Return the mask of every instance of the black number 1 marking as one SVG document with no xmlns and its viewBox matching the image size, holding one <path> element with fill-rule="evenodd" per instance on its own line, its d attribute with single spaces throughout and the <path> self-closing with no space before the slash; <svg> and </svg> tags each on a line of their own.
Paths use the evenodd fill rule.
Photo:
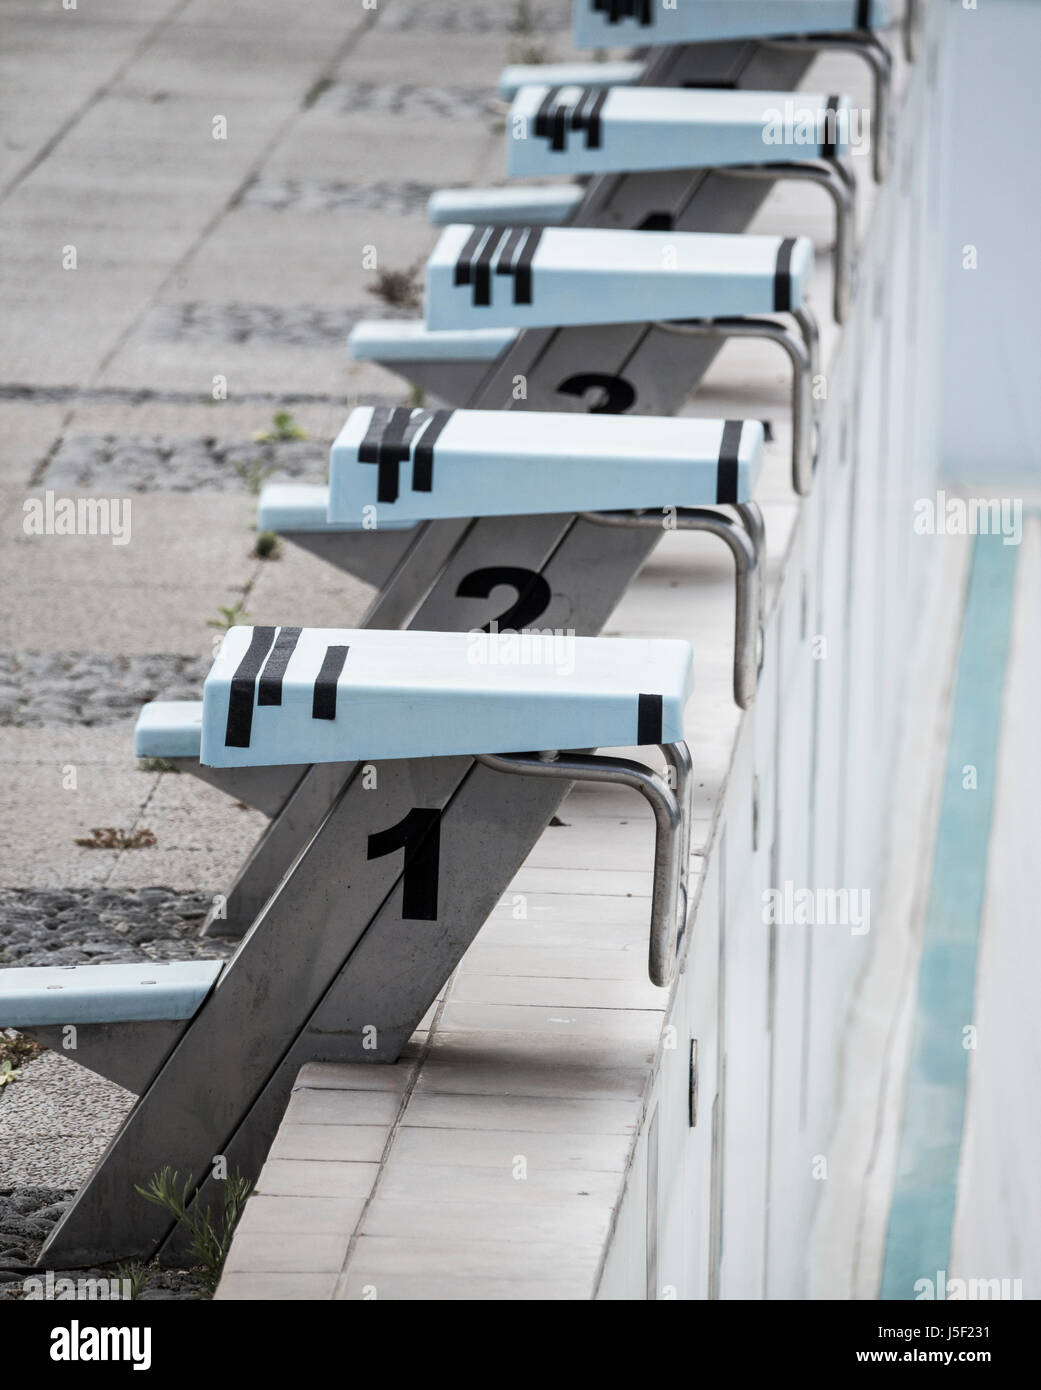
<svg viewBox="0 0 1041 1390">
<path fill-rule="evenodd" d="M 436 921 L 438 914 L 438 892 L 441 810 L 414 807 L 405 817 L 392 827 L 369 835 L 367 845 L 367 860 L 384 857 L 400 849 L 404 849 L 402 919 Z"/>
</svg>

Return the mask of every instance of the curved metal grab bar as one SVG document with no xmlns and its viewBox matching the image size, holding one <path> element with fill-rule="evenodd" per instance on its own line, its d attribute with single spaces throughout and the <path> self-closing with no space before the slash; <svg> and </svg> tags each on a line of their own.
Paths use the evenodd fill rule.
<svg viewBox="0 0 1041 1390">
<path fill-rule="evenodd" d="M 605 782 L 628 786 L 642 794 L 653 810 L 656 826 L 648 965 L 649 976 L 654 984 L 663 987 L 670 985 L 675 972 L 677 948 L 686 919 L 688 898 L 687 884 L 691 831 L 692 763 L 686 743 L 660 745 L 677 786 L 674 791 L 658 772 L 634 760 L 579 753 L 520 753 L 475 755 L 477 761 L 495 771 L 527 776 L 555 777 L 573 781 Z"/>
<path fill-rule="evenodd" d="M 760 559 L 765 532 L 760 511 L 756 503 L 735 504 L 742 517 L 744 526 L 722 513 L 706 508 L 676 508 L 676 529 L 701 530 L 720 536 L 731 550 L 735 563 L 735 641 L 733 683 L 735 702 L 744 710 L 754 702 L 764 647 L 763 616 L 763 588 Z M 607 511 L 580 513 L 581 519 L 594 525 L 666 530 L 663 516 L 651 511 Z"/>
<path fill-rule="evenodd" d="M 887 176 L 889 164 L 889 114 L 893 59 L 886 46 L 869 30 L 853 34 L 838 34 L 782 37 L 758 40 L 762 47 L 800 51 L 814 51 L 826 49 L 852 52 L 863 58 L 871 66 L 874 82 L 874 110 L 872 114 L 873 172 L 876 183 L 881 183 Z"/>
<path fill-rule="evenodd" d="M 808 344 L 787 328 L 771 320 L 752 318 L 719 318 L 703 320 L 654 321 L 651 325 L 654 329 L 683 336 L 764 338 L 777 344 L 788 355 L 793 367 L 791 412 L 792 418 L 792 484 L 795 492 L 804 497 L 811 491 L 816 461 L 816 441 L 812 417 L 812 361 Z M 800 326 L 807 322 L 817 329 L 812 314 L 804 307 L 799 313 Z"/>
<path fill-rule="evenodd" d="M 752 165 L 724 167 L 713 172 L 734 177 L 765 179 L 771 181 L 783 179 L 812 182 L 826 191 L 834 203 L 836 222 L 833 298 L 833 313 L 837 324 L 845 323 L 852 300 L 854 280 L 855 205 L 854 201 L 855 185 L 850 182 L 848 173 L 838 161 L 822 160 L 773 165 Z"/>
</svg>

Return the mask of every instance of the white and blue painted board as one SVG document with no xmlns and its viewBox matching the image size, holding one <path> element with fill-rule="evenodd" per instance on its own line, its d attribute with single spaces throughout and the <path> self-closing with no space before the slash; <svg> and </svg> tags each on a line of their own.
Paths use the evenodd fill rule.
<svg viewBox="0 0 1041 1390">
<path fill-rule="evenodd" d="M 565 223 L 583 200 L 584 189 L 572 184 L 446 189 L 436 190 L 428 200 L 427 209 L 428 219 L 432 225 L 443 226 L 455 223 L 491 223 L 537 225 L 559 225 Z M 562 166 L 557 172 L 570 172 Z"/>
<path fill-rule="evenodd" d="M 764 438 L 761 422 L 648 416 L 473 410 L 439 411 L 360 407 L 351 412 L 331 450 L 328 516 L 331 525 L 411 523 L 440 518 L 527 515 L 723 504 L 750 501 L 762 466 Z"/>
<path fill-rule="evenodd" d="M 474 331 L 432 331 L 424 322 L 407 320 L 363 320 L 355 324 L 348 337 L 348 348 L 353 360 L 382 362 L 397 361 L 495 361 L 516 339 L 516 330 L 479 327 Z"/>
<path fill-rule="evenodd" d="M 682 741 L 684 707 L 692 689 L 692 650 L 687 642 L 662 639 L 609 639 L 533 633 L 436 633 L 417 631 L 235 627 L 228 631 L 204 685 L 201 760 L 207 766 L 236 767 L 594 747 Z"/>
<path fill-rule="evenodd" d="M 712 41 L 724 39 L 843 32 L 882 27 L 890 20 L 891 0 L 573 0 L 573 33 L 575 48 L 615 48 L 627 45 L 651 46 Z"/>
<path fill-rule="evenodd" d="M 426 324 L 432 330 L 580 325 L 711 318 L 786 311 L 801 307 L 813 260 L 812 244 L 808 238 L 575 228 L 489 227 L 462 224 L 445 228 L 428 261 L 426 273 Z"/>
<path fill-rule="evenodd" d="M 154 701 L 144 705 L 139 714 L 134 734 L 135 756 L 168 758 L 181 757 L 195 758 L 199 756 L 202 720 L 202 701 Z"/>
<path fill-rule="evenodd" d="M 521 88 L 513 101 L 506 130 L 507 172 L 512 177 L 536 177 L 745 165 L 842 156 L 849 152 L 850 104 L 848 97 L 806 93 L 640 87 L 609 89 L 587 86 L 554 86 L 543 84 Z M 455 220 L 502 220 L 493 216 Z"/>
<path fill-rule="evenodd" d="M 55 1025 L 186 1020 L 194 1016 L 224 966 L 221 960 L 190 961 L 12 968 L 0 970 L 0 1026 L 19 1028 Z"/>
<path fill-rule="evenodd" d="M 354 519 L 336 522 L 330 519 L 329 487 L 324 485 L 294 484 L 269 484 L 262 489 L 256 518 L 258 530 L 286 534 L 290 533 L 374 530 L 405 530 L 413 528 L 413 521 L 393 517 L 367 518 L 360 510 Z"/>
</svg>

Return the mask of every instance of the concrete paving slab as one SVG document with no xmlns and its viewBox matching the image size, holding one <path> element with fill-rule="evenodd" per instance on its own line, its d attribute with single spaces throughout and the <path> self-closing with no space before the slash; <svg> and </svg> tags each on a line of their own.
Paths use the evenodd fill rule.
<svg viewBox="0 0 1041 1390">
<path fill-rule="evenodd" d="M 357 1091 L 311 1088 L 294 1090 L 286 1112 L 286 1118 L 290 1126 L 305 1125 L 357 1126 L 361 1125 L 388 1126 L 394 1121 L 400 1106 L 400 1099 L 392 1092 L 365 1089 Z"/>
<path fill-rule="evenodd" d="M 260 1194 L 276 1196 L 366 1198 L 378 1176 L 379 1165 L 375 1163 L 269 1159 L 262 1170 L 255 1189 Z"/>
<path fill-rule="evenodd" d="M 312 1301 L 331 1298 L 337 1282 L 336 1273 L 290 1273 L 282 1271 L 276 1273 L 238 1272 L 231 1274 L 222 1283 L 215 1297 L 215 1301 L 260 1300 Z"/>
<path fill-rule="evenodd" d="M 415 1245 L 428 1241 L 450 1240 L 462 1234 L 482 1243 L 486 1241 L 524 1242 L 558 1241 L 593 1246 L 603 1242 L 611 1227 L 612 1209 L 586 1202 L 580 1198 L 554 1203 L 506 1204 L 497 1198 L 484 1202 L 472 1195 L 454 1202 L 441 1197 L 435 1204 L 426 1200 L 376 1198 L 367 1206 L 360 1223 L 360 1241 L 367 1237 L 406 1238 Z"/>
<path fill-rule="evenodd" d="M 579 1206 L 612 1210 L 617 1200 L 617 1181 L 610 1172 L 575 1169 L 542 1169 L 528 1162 L 526 1153 L 523 1168 L 516 1161 L 504 1167 L 431 1164 L 425 1170 L 429 1203 L 472 1201 L 501 1205 L 524 1211 L 535 1205 L 547 1205 L 553 1208 L 572 1202 Z M 392 1154 L 385 1167 L 377 1201 L 415 1204 L 415 1169 Z"/>
<path fill-rule="evenodd" d="M 302 1233 L 327 1233 L 334 1229 L 353 1230 L 362 1209 L 363 1201 L 344 1198 L 275 1196 L 254 1193 L 248 1200 L 242 1218 L 241 1229 L 257 1232 L 280 1231 L 286 1222 Z"/>
<path fill-rule="evenodd" d="M 366 1090 L 391 1091 L 401 1095 L 410 1083 L 414 1069 L 414 1063 L 406 1058 L 395 1064 L 389 1065 L 312 1062 L 304 1066 L 298 1076 L 294 1091 L 303 1089 Z"/>
<path fill-rule="evenodd" d="M 281 1272 L 299 1274 L 337 1272 L 341 1269 L 347 1252 L 348 1236 L 326 1232 L 265 1232 L 247 1228 L 240 1230 L 233 1256 L 230 1252 L 225 1267 L 228 1274 Z"/>
<path fill-rule="evenodd" d="M 312 1124 L 296 1122 L 284 1125 L 270 1150 L 270 1158 L 279 1159 L 322 1160 L 360 1162 L 379 1162 L 382 1158 L 387 1138 L 386 1128 L 373 1124 L 340 1124 L 328 1123 Z"/>
<path fill-rule="evenodd" d="M 0 870 L 0 885 L 14 887 L 62 887 L 70 884 L 99 884 L 108 881 L 120 856 L 120 850 L 78 848 L 76 838 L 90 838 L 93 827 L 112 826 L 130 831 L 143 826 L 141 819 L 150 789 L 147 782 L 130 765 L 124 770 L 108 766 L 85 772 L 76 790 L 53 795 L 52 788 L 61 785 L 57 768 L 4 764 L 0 769 L 0 815 L 5 823 L 7 852 Z M 148 858 L 154 852 L 146 848 L 127 852 Z M 149 882 L 158 881 L 146 871 Z"/>
</svg>

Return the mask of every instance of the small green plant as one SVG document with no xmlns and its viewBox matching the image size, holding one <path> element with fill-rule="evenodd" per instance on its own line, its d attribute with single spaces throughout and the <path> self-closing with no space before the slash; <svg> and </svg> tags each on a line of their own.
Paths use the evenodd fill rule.
<svg viewBox="0 0 1041 1390">
<path fill-rule="evenodd" d="M 413 266 L 402 270 L 384 269 L 378 271 L 375 283 L 366 287 L 367 292 L 379 298 L 392 307 L 409 308 L 421 308 L 422 292 L 418 277 L 418 266 Z"/>
<path fill-rule="evenodd" d="M 278 560 L 281 556 L 281 548 L 277 535 L 269 530 L 258 533 L 252 554 L 256 558 L 262 560 Z"/>
<path fill-rule="evenodd" d="M 129 1285 L 129 1300 L 137 1300 L 144 1293 L 155 1277 L 156 1269 L 145 1265 L 139 1261 L 131 1261 L 117 1265 L 116 1272 L 118 1279 L 122 1282 Z"/>
<path fill-rule="evenodd" d="M 158 843 L 154 833 L 146 827 L 129 832 L 120 828 L 110 827 L 92 828 L 90 837 L 76 838 L 75 844 L 90 849 L 106 849 L 129 850 L 153 847 Z"/>
<path fill-rule="evenodd" d="M 256 442 L 281 442 L 307 439 L 307 433 L 296 424 L 291 413 L 287 411 L 279 411 L 273 415 L 271 428 L 264 431 L 256 432 L 253 437 Z"/>
<path fill-rule="evenodd" d="M 276 471 L 276 466 L 272 464 L 265 464 L 260 458 L 255 458 L 246 463 L 237 461 L 234 465 L 236 474 L 244 483 L 248 491 L 253 495 L 259 495 L 267 479 Z"/>
<path fill-rule="evenodd" d="M 422 408 L 426 402 L 426 394 L 425 390 L 417 385 L 413 384 L 410 388 L 407 394 L 406 403 L 409 408 L 416 409 Z"/>
<path fill-rule="evenodd" d="M 239 624 L 244 623 L 248 616 L 243 600 L 237 600 L 233 606 L 219 606 L 218 611 L 220 617 L 207 620 L 207 625 L 219 630 L 226 631 Z"/>
<path fill-rule="evenodd" d="M 177 1171 L 166 1165 L 159 1172 L 155 1173 L 146 1187 L 136 1186 L 136 1191 L 148 1201 L 166 1210 L 183 1229 L 188 1238 L 188 1249 L 200 1269 L 202 1281 L 210 1293 L 216 1289 L 234 1230 L 253 1185 L 236 1169 L 226 1179 L 222 1206 L 215 1216 L 210 1206 L 201 1210 L 189 1209 L 192 1185 L 189 1178 L 181 1184 Z"/>
<path fill-rule="evenodd" d="M 138 770 L 149 773 L 171 773 L 178 774 L 182 771 L 175 761 L 160 757 L 143 757 L 138 759 Z"/>
<path fill-rule="evenodd" d="M 47 1050 L 43 1045 L 12 1029 L 0 1029 L 0 1065 L 9 1068 L 12 1073 Z M 1 958 L 5 952 L 0 952 Z M 12 1075 L 11 1080 L 16 1079 Z"/>
<path fill-rule="evenodd" d="M 0 1065 L 0 1088 L 19 1079 L 16 1074 L 15 1069 L 9 1060 L 4 1060 Z"/>
</svg>

